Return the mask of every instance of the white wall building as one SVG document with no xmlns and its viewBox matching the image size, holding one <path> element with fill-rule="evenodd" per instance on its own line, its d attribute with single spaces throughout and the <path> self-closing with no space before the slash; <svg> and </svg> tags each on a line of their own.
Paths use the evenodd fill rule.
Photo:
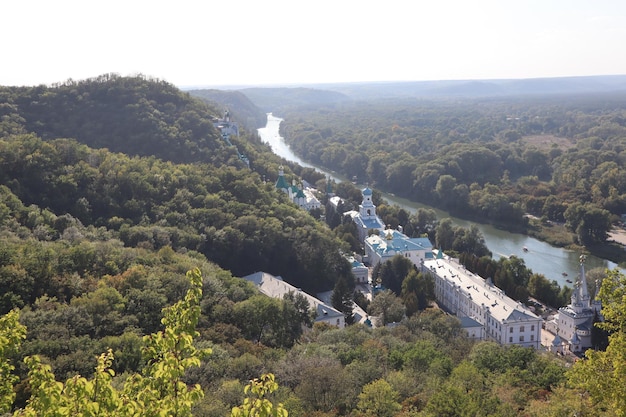
<svg viewBox="0 0 626 417">
<path fill-rule="evenodd" d="M 480 323 L 473 319 L 469 317 L 465 316 L 466 317 L 460 317 L 461 327 L 467 334 L 467 337 L 473 340 L 485 340 L 485 331 L 484 327 Z"/>
<path fill-rule="evenodd" d="M 260 292 L 270 297 L 282 299 L 286 293 L 302 294 L 309 303 L 310 308 L 316 310 L 316 317 L 315 322 L 324 322 L 340 328 L 345 328 L 345 322 L 344 315 L 336 309 L 313 296 L 306 293 L 282 280 L 282 277 L 276 277 L 268 273 L 262 272 L 258 272 L 244 277 L 243 278 L 251 282 L 258 288 Z"/>
<path fill-rule="evenodd" d="M 363 263 L 359 261 L 353 256 L 350 256 L 346 258 L 350 263 L 352 267 L 352 272 L 355 278 L 355 284 L 368 284 L 369 280 L 369 270 Z"/>
<path fill-rule="evenodd" d="M 225 110 L 223 118 L 214 120 L 213 124 L 216 128 L 220 130 L 223 135 L 227 135 L 238 136 L 239 132 L 237 123 L 231 121 L 229 110 Z"/>
<path fill-rule="evenodd" d="M 571 296 L 571 304 L 560 308 L 558 313 L 552 321 L 546 324 L 546 328 L 557 335 L 559 341 L 565 349 L 573 353 L 580 353 L 588 348 L 593 347 L 591 334 L 593 326 L 594 319 L 601 320 L 601 303 L 590 296 L 584 268 L 585 256 L 581 254 L 580 261 L 580 272 Z"/>
<path fill-rule="evenodd" d="M 359 211 L 350 211 L 342 214 L 350 216 L 357 227 L 360 241 L 364 242 L 370 230 L 375 230 L 380 232 L 384 231 L 385 227 L 382 221 L 376 213 L 376 207 L 373 203 L 372 198 L 373 191 L 367 187 L 362 190 L 363 202 L 359 205 Z"/>
<path fill-rule="evenodd" d="M 517 345 L 521 346 L 539 348 L 541 340 L 541 332 L 543 320 L 522 304 L 506 296 L 502 290 L 494 286 L 489 280 L 485 280 L 467 270 L 455 260 L 449 258 L 445 259 L 440 251 L 436 259 L 426 260 L 422 266 L 422 271 L 430 273 L 434 280 L 435 295 L 440 307 L 459 317 L 468 317 L 474 320 L 484 327 L 484 339 L 495 341 L 503 345 Z"/>
<path fill-rule="evenodd" d="M 313 209 L 319 209 L 322 205 L 315 195 L 315 189 L 308 187 L 303 187 L 299 188 L 295 183 L 295 179 L 292 185 L 289 185 L 284 176 L 284 171 L 282 166 L 280 166 L 277 180 L 275 184 L 276 188 L 286 193 L 289 197 L 289 199 L 301 208 L 309 211 Z"/>
<path fill-rule="evenodd" d="M 428 238 L 410 238 L 397 230 L 387 229 L 381 235 L 373 234 L 369 236 L 365 239 L 365 254 L 371 268 L 382 262 L 385 262 L 397 255 L 401 255 L 412 261 L 414 265 L 419 268 L 424 261 L 434 258 L 432 252 L 433 246 Z"/>
<path fill-rule="evenodd" d="M 310 187 L 306 187 L 302 190 L 306 198 L 305 204 L 304 208 L 308 211 L 312 210 L 313 209 L 319 209 L 321 208 L 321 204 L 319 200 L 315 195 L 316 189 Z"/>
</svg>

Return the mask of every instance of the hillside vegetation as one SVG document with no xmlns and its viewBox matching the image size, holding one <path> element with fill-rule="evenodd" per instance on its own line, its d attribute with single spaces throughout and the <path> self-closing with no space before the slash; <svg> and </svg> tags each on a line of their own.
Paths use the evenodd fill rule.
<svg viewBox="0 0 626 417">
<path fill-rule="evenodd" d="M 586 384 L 585 374 L 611 381 L 616 399 L 624 384 L 620 374 L 600 373 L 595 366 L 608 364 L 620 352 L 617 336 L 604 358 L 599 353 L 582 374 L 568 374 L 560 358 L 523 348 L 504 348 L 489 342 L 474 343 L 466 338 L 457 319 L 435 309 L 415 310 L 393 326 L 375 329 L 358 324 L 342 329 L 312 323 L 309 308 L 298 294 L 282 299 L 267 298 L 239 276 L 266 270 L 313 294 L 353 278 L 341 252 L 349 248 L 325 225 L 291 203 L 273 187 L 280 162 L 254 135 L 244 131 L 228 145 L 210 122 L 224 110 L 212 108 L 164 82 L 137 77 L 105 76 L 51 87 L 1 88 L 0 151 L 0 386 L 0 412 L 16 411 L 16 415 L 121 415 L 160 415 L 223 416 L 259 391 L 259 385 L 244 394 L 244 385 L 263 374 L 274 373 L 279 389 L 266 377 L 268 399 L 288 410 L 290 416 L 475 416 L 618 415 L 619 401 L 609 402 Z M 622 284 L 618 275 L 606 281 L 617 297 Z M 615 297 L 611 319 L 620 324 L 620 301 Z M 249 156 L 250 168 L 239 159 L 237 150 Z M 385 299 L 396 305 L 401 302 L 389 294 Z"/>
</svg>

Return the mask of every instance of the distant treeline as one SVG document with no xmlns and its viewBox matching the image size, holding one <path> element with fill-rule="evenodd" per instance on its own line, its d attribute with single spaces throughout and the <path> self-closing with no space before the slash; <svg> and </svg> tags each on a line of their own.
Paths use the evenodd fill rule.
<svg viewBox="0 0 626 417">
<path fill-rule="evenodd" d="M 611 223 L 626 211 L 626 94 L 593 95 L 462 100 L 428 100 L 406 99 L 352 103 L 314 108 L 293 108 L 285 114 L 281 127 L 290 146 L 303 158 L 398 195 L 437 206 L 457 214 L 524 230 L 528 213 L 551 222 L 565 222 L 581 244 L 590 245 L 605 241 Z"/>
</svg>

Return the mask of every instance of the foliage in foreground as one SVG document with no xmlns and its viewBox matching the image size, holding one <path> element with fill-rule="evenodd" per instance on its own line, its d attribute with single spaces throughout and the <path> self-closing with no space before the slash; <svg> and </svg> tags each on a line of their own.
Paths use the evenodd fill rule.
<svg viewBox="0 0 626 417">
<path fill-rule="evenodd" d="M 602 286 L 598 295 L 603 304 L 602 311 L 605 321 L 597 324 L 600 327 L 610 332 L 608 348 L 604 351 L 587 350 L 584 361 L 579 361 L 570 372 L 570 380 L 575 387 L 582 390 L 585 396 L 589 396 L 594 409 L 607 410 L 620 417 L 626 416 L 626 275 L 613 269 L 603 281 Z"/>
<path fill-rule="evenodd" d="M 144 338 L 143 356 L 148 361 L 141 374 L 134 374 L 126 378 L 120 390 L 114 382 L 115 372 L 110 368 L 114 359 L 111 349 L 99 357 L 95 375 L 89 379 L 77 375 L 64 383 L 56 381 L 49 365 L 44 364 L 38 356 L 26 357 L 25 362 L 29 369 L 29 379 L 32 394 L 25 408 L 15 412 L 17 416 L 190 416 L 192 404 L 204 395 L 200 385 L 188 387 L 182 379 L 186 370 L 200 364 L 201 358 L 211 353 L 211 349 L 199 349 L 194 346 L 193 339 L 197 335 L 196 326 L 200 313 L 200 302 L 202 295 L 202 276 L 198 268 L 186 273 L 191 285 L 184 299 L 165 309 L 162 323 L 166 328 Z M 26 332 L 25 327 L 17 322 L 18 313 L 12 312 L 3 318 L 0 337 L 1 372 L 11 371 L 12 366 L 6 361 L 9 348 L 15 349 Z M 13 391 L 9 385 L 13 380 L 3 375 L 0 402 L 3 412 L 8 410 L 14 398 Z"/>
</svg>

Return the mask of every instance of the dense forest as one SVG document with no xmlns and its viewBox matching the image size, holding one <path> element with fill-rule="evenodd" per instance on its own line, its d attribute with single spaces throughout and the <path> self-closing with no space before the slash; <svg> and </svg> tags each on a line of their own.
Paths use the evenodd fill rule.
<svg viewBox="0 0 626 417">
<path fill-rule="evenodd" d="M 325 178 L 280 160 L 253 134 L 244 130 L 226 143 L 212 123 L 225 109 L 210 106 L 160 80 L 108 75 L 94 79 L 27 88 L 0 87 L 0 413 L 23 415 L 263 415 L 322 416 L 479 416 L 622 415 L 624 379 L 618 360 L 623 353 L 624 277 L 614 272 L 604 279 L 602 294 L 611 341 L 606 352 L 590 353 L 590 359 L 574 366 L 546 352 L 468 340 L 456 319 L 429 305 L 428 282 L 399 259 L 380 267 L 374 275 L 393 289 L 373 298 L 367 310 L 393 325 L 375 328 L 356 323 L 344 329 L 312 323 L 309 307 L 297 294 L 281 299 L 266 298 L 240 276 L 266 270 L 311 293 L 349 286 L 353 278 L 344 254 L 355 248 L 351 225 L 328 215 L 333 228 L 288 201 L 273 185 L 281 164 L 290 177 L 301 176 L 324 186 Z M 492 263 L 477 231 L 454 228 L 425 210 L 412 216 L 375 198 L 388 224 L 404 224 L 414 232 L 450 241 L 451 252 L 482 254 L 474 268 L 493 268 L 511 292 L 522 292 L 532 276 L 512 277 L 509 271 L 522 269 L 518 261 Z M 335 190 L 349 205 L 360 202 L 360 191 L 348 184 L 335 184 Z M 251 165 L 242 163 L 238 152 L 246 153 Z"/>
<path fill-rule="evenodd" d="M 462 216 L 498 224 L 513 230 L 537 234 L 536 227 L 565 224 L 575 239 L 553 234 L 551 242 L 563 245 L 574 243 L 591 248 L 606 241 L 607 233 L 626 211 L 626 172 L 624 166 L 626 131 L 626 93 L 604 93 L 600 94 L 461 99 L 405 98 L 353 102 L 313 107 L 292 107 L 280 116 L 286 119 L 281 125 L 286 139 L 294 151 L 305 159 L 397 195 L 436 206 Z M 529 216 L 540 221 L 529 223 Z"/>
</svg>

